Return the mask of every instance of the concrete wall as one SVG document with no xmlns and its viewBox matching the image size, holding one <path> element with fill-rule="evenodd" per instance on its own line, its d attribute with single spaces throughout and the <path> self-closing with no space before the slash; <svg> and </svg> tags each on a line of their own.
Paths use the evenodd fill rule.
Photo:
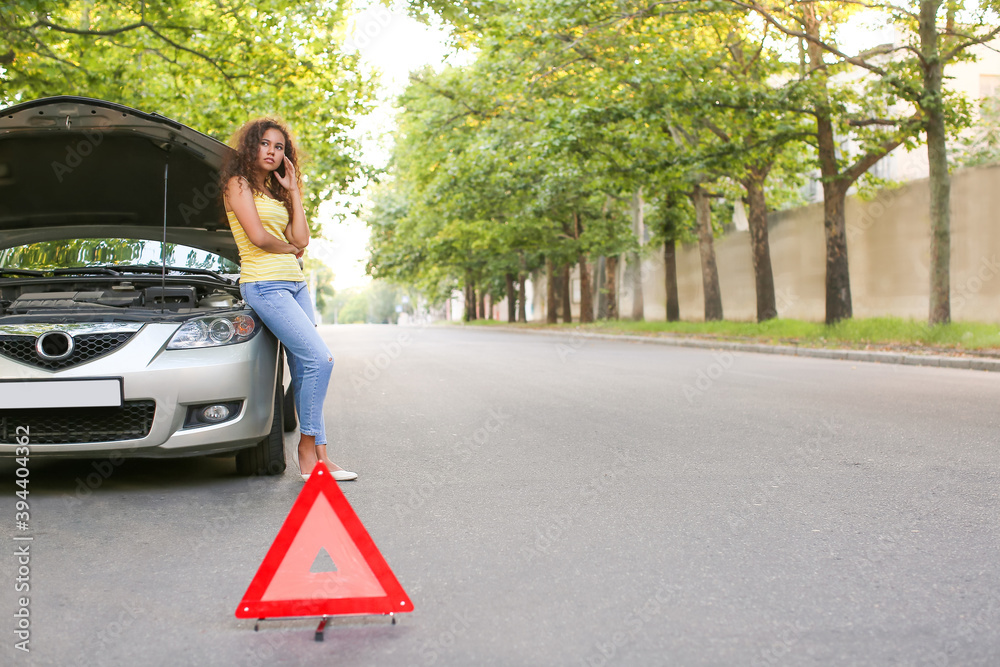
<svg viewBox="0 0 1000 667">
<path fill-rule="evenodd" d="M 919 179 L 896 189 L 884 190 L 870 202 L 848 197 L 846 212 L 850 274 L 854 313 L 858 318 L 889 315 L 926 320 L 929 307 L 929 255 L 930 231 L 928 182 Z M 959 171 L 952 175 L 951 212 L 951 276 L 952 318 L 958 320 L 1000 322 L 1000 165 Z M 825 248 L 822 203 L 770 215 L 769 238 L 779 317 L 823 321 L 825 312 Z M 715 241 L 725 319 L 755 320 L 756 302 L 748 232 L 735 232 Z M 678 276 L 681 317 L 687 320 L 703 320 L 704 309 L 699 252 L 696 244 L 678 249 Z M 665 319 L 663 258 L 650 259 L 644 290 L 646 319 Z"/>
<path fill-rule="evenodd" d="M 909 182 L 899 188 L 881 191 L 875 199 L 865 202 L 849 196 L 846 211 L 850 276 L 855 317 L 891 316 L 927 320 L 929 305 L 929 195 L 927 179 Z M 1000 322 L 1000 165 L 958 171 L 952 175 L 951 212 L 951 292 L 953 320 Z M 823 321 L 825 314 L 825 250 L 822 203 L 770 215 L 769 238 L 779 317 Z M 715 241 L 725 320 L 755 320 L 756 301 L 748 232 L 733 232 Z M 679 248 L 677 260 L 681 319 L 703 320 L 704 306 L 699 252 L 696 244 Z M 642 266 L 645 320 L 665 320 L 665 281 L 662 249 L 645 258 Z M 632 296 L 622 267 L 619 313 L 631 314 Z M 544 275 L 534 289 L 534 319 L 544 319 Z M 574 304 L 574 318 L 578 317 L 578 304 Z"/>
</svg>

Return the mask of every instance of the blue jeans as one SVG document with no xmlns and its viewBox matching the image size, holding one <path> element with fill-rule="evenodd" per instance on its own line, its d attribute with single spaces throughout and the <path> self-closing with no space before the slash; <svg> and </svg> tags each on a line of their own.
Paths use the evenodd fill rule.
<svg viewBox="0 0 1000 667">
<path fill-rule="evenodd" d="M 334 363 L 332 355 L 315 328 L 312 306 L 306 282 L 280 281 L 259 281 L 240 284 L 242 297 L 287 350 L 301 435 L 315 436 L 317 445 L 327 444 L 323 414 L 323 407 Z"/>
</svg>

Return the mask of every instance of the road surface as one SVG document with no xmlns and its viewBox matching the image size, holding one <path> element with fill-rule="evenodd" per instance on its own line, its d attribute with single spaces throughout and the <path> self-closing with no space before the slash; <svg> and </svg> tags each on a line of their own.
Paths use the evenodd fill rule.
<svg viewBox="0 0 1000 667">
<path fill-rule="evenodd" d="M 104 461 L 31 461 L 30 654 L 15 648 L 18 611 L 14 465 L 0 464 L 4 558 L 0 560 L 3 665 L 733 665 L 1000 665 L 1000 451 L 1000 374 L 759 355 L 449 327 L 323 326 L 337 363 L 325 413 L 334 460 L 361 475 L 344 492 L 416 607 L 394 626 L 380 618 L 333 623 L 323 643 L 313 642 L 314 621 L 268 622 L 259 631 L 233 613 L 302 485 L 293 462 L 282 477 L 250 480 L 237 476 L 232 458 L 126 462 L 109 470 Z"/>
</svg>

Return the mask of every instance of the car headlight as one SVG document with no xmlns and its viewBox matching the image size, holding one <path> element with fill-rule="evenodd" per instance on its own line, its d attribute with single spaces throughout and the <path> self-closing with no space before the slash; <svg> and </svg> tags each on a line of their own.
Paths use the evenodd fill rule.
<svg viewBox="0 0 1000 667">
<path fill-rule="evenodd" d="M 167 346 L 167 350 L 187 349 L 228 345 L 246 342 L 255 336 L 263 327 L 254 313 L 243 313 L 222 315 L 193 319 L 184 323 L 173 336 Z"/>
</svg>

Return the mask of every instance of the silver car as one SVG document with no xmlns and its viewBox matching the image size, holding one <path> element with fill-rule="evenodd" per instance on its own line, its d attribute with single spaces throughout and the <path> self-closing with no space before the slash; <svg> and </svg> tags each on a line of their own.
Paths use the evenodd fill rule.
<svg viewBox="0 0 1000 667">
<path fill-rule="evenodd" d="M 281 348 L 240 296 L 238 254 L 219 196 L 219 170 L 229 147 L 172 120 L 104 101 L 58 96 L 0 109 L 0 455 L 14 455 L 18 446 L 28 445 L 32 456 L 101 457 L 176 457 L 235 452 L 238 471 L 245 474 L 280 474 L 284 469 L 283 426 L 294 427 L 294 414 L 285 425 Z"/>
</svg>

